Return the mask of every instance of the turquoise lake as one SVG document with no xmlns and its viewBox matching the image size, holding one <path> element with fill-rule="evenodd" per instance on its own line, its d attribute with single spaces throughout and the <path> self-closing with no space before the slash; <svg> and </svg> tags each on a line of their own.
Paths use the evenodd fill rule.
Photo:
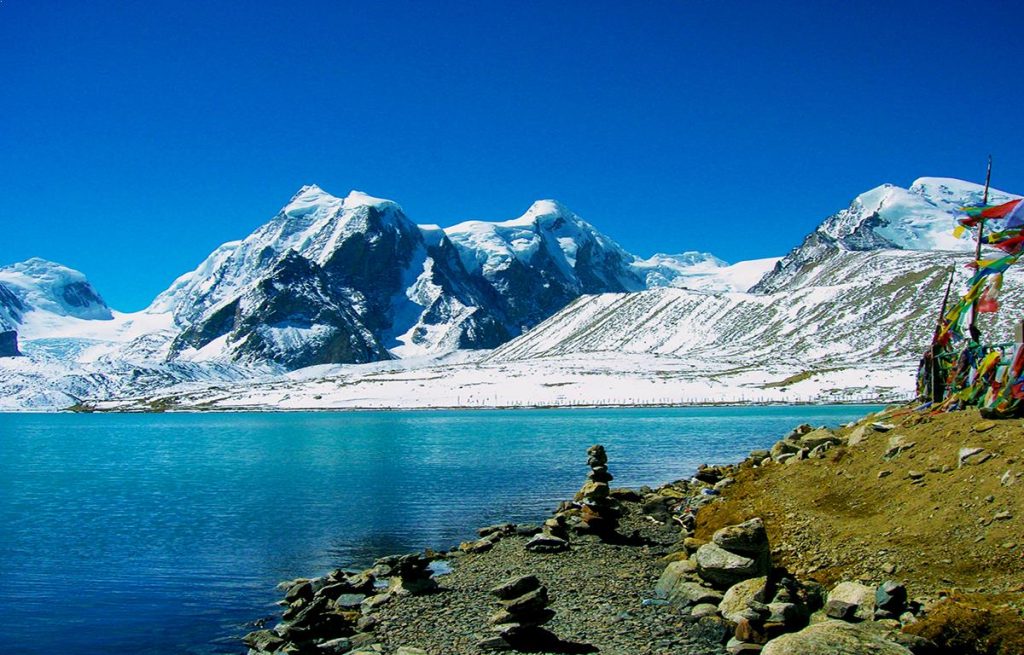
<svg viewBox="0 0 1024 655">
<path fill-rule="evenodd" d="M 477 527 L 501 521 L 540 521 L 584 482 L 587 446 L 604 443 L 616 485 L 638 487 L 690 476 L 698 464 L 734 462 L 754 448 L 767 447 L 798 423 L 839 425 L 877 408 L 860 406 L 402 412 L 91 415 L 0 414 L 0 612 L 5 650 L 18 654 L 173 653 L 245 653 L 238 638 L 253 628 L 249 622 L 274 616 L 277 581 L 353 565 L 366 565 L 379 556 L 427 548 L 446 549 L 472 536 Z"/>
</svg>

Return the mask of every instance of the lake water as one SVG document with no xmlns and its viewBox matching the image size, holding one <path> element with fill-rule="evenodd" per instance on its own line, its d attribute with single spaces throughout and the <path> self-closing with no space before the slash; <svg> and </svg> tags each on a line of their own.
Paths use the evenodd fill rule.
<svg viewBox="0 0 1024 655">
<path fill-rule="evenodd" d="M 691 475 L 699 462 L 726 463 L 769 445 L 799 422 L 834 425 L 858 418 L 874 407 L 802 407 L 236 414 L 60 415 L 0 414 L 0 630 L 6 651 L 20 654 L 171 653 L 242 653 L 238 637 L 252 629 L 246 622 L 275 614 L 276 582 L 352 564 L 367 564 L 381 555 L 430 548 L 445 549 L 472 536 L 476 527 L 500 521 L 540 521 L 584 482 L 586 447 L 605 443 L 617 486 L 653 485 Z"/>
</svg>

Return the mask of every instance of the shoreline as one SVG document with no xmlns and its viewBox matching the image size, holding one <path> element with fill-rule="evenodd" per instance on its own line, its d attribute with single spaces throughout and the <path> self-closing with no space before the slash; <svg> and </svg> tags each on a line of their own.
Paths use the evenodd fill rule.
<svg viewBox="0 0 1024 655">
<path fill-rule="evenodd" d="M 258 406 L 232 408 L 220 407 L 177 409 L 139 409 L 69 408 L 50 411 L 28 410 L 2 410 L 0 414 L 118 414 L 223 414 L 246 413 L 258 414 L 327 413 L 422 412 L 461 411 L 513 411 L 552 410 L 655 409 L 800 407 L 842 406 L 847 407 L 881 407 L 901 402 L 888 399 L 863 400 L 859 399 L 848 401 L 736 402 L 727 401 L 702 403 L 600 404 L 548 405 L 540 404 L 473 406 L 462 405 L 444 406 L 417 406 L 306 408 L 273 408 Z"/>
<path fill-rule="evenodd" d="M 478 537 L 447 551 L 384 557 L 362 571 L 335 570 L 324 577 L 283 582 L 285 613 L 277 626 L 247 634 L 250 655 L 284 652 L 365 655 L 441 655 L 509 650 L 548 653 L 595 652 L 665 655 L 830 653 L 912 655 L 946 652 L 939 645 L 957 627 L 940 623 L 962 599 L 954 592 L 938 591 L 921 578 L 910 552 L 898 549 L 885 563 L 869 562 L 866 573 L 809 565 L 834 545 L 808 542 L 795 549 L 779 531 L 780 519 L 771 508 L 752 515 L 735 510 L 752 484 L 791 479 L 817 493 L 809 478 L 853 457 L 870 463 L 885 434 L 897 428 L 926 429 L 932 418 L 890 405 L 838 430 L 799 426 L 769 449 L 755 450 L 740 463 L 699 468 L 692 478 L 639 489 L 610 488 L 609 464 L 590 456 L 591 473 L 576 498 L 564 502 L 540 525 L 503 524 L 479 528 Z M 493 611 L 522 600 L 502 600 L 505 586 L 542 587 L 544 602 L 521 615 Z M 971 600 L 1024 636 L 1023 604 L 988 605 L 990 598 Z M 432 561 L 445 561 L 451 569 L 437 578 L 421 574 Z M 893 461 L 914 447 L 889 434 L 889 451 L 899 441 Z M 941 424 L 977 419 L 962 413 L 937 419 Z M 967 433 L 996 434 L 987 422 L 972 426 Z M 908 481 L 919 488 L 924 475 L 911 471 Z M 840 543 L 854 560 L 862 557 L 850 544 Z M 808 650 L 818 642 L 832 644 L 831 650 Z M 848 468 L 837 468 L 833 477 L 849 477 Z M 1006 636 L 1006 648 L 1017 649 L 1015 637 Z M 800 514 L 800 503 L 786 518 Z M 1015 430 L 1016 422 L 998 427 Z M 1006 655 L 1019 651 L 991 650 Z"/>
</svg>

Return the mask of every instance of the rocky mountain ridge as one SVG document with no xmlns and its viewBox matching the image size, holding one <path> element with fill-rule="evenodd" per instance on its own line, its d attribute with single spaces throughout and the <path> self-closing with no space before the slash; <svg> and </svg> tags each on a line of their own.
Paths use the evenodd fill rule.
<svg viewBox="0 0 1024 655">
<path fill-rule="evenodd" d="M 704 252 L 637 258 L 556 201 L 537 201 L 518 219 L 498 222 L 469 221 L 447 228 L 413 223 L 396 203 L 355 192 L 340 199 L 315 186 L 303 187 L 279 213 L 244 239 L 222 245 L 193 271 L 180 277 L 143 312 L 125 315 L 108 309 L 82 274 L 62 268 L 59 276 L 29 262 L 0 270 L 0 285 L 16 277 L 22 285 L 0 286 L 0 330 L 18 330 L 26 361 L 0 366 L 0 382 L 13 398 L 85 396 L 111 397 L 132 386 L 121 379 L 126 371 L 136 378 L 165 381 L 183 370 L 188 380 L 239 383 L 317 365 L 373 363 L 400 358 L 413 362 L 465 349 L 483 349 L 478 361 L 504 363 L 604 353 L 676 358 L 711 372 L 729 361 L 748 370 L 787 367 L 798 375 L 888 359 L 908 366 L 927 339 L 949 266 L 959 269 L 972 242 L 951 237 L 957 206 L 980 200 L 981 186 L 942 178 L 921 178 L 906 190 L 887 184 L 860 195 L 848 208 L 828 218 L 785 258 L 728 264 Z M 34 293 L 25 292 L 27 270 L 44 271 Z M 1020 285 L 1011 271 L 1005 299 L 1014 303 Z M 993 201 L 1014 196 L 993 190 Z"/>
</svg>

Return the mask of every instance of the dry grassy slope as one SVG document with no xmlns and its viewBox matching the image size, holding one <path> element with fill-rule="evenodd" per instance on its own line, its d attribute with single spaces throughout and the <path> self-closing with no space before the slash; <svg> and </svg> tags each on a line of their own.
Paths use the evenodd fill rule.
<svg viewBox="0 0 1024 655">
<path fill-rule="evenodd" d="M 826 453 L 826 458 L 743 469 L 723 500 L 700 511 L 697 537 L 707 538 L 719 527 L 756 515 L 765 518 L 776 562 L 828 584 L 847 578 L 878 582 L 888 578 L 905 582 L 913 596 L 936 597 L 941 591 L 956 588 L 963 592 L 996 595 L 1019 606 L 1024 596 L 1024 420 L 1003 420 L 984 432 L 975 429 L 986 425 L 975 410 L 925 417 L 897 413 L 888 418 L 870 417 L 860 423 L 885 420 L 897 426 L 886 434 L 867 430 L 867 440 L 856 446 L 842 446 Z M 964 447 L 981 447 L 994 454 L 987 462 L 957 468 L 959 450 Z M 900 434 L 917 445 L 888 462 L 882 459 L 890 437 Z M 920 483 L 915 483 L 907 476 L 911 470 L 926 473 Z M 1000 484 L 1006 471 L 1010 471 L 1011 485 Z M 993 519 L 999 512 L 1009 512 L 1011 519 Z M 878 478 L 882 470 L 892 471 L 888 477 Z M 840 431 L 844 438 L 853 428 Z"/>
</svg>

